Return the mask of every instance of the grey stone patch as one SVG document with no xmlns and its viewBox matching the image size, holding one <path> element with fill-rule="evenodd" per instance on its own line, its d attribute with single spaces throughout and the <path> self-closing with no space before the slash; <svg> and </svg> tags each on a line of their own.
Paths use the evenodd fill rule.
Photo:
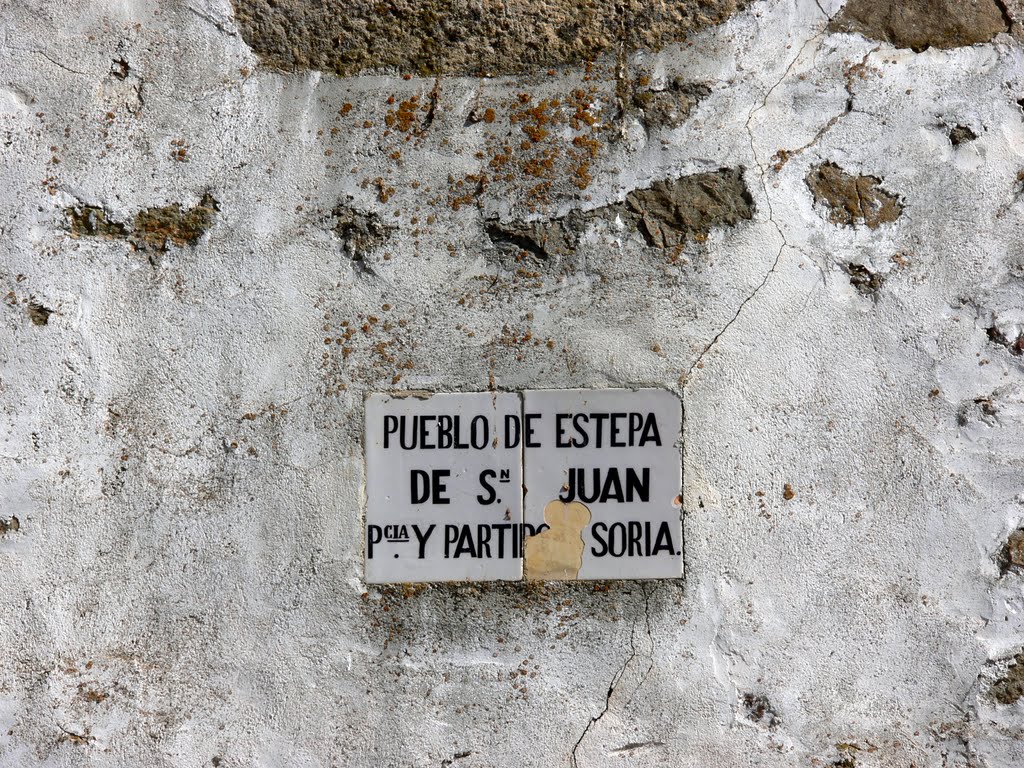
<svg viewBox="0 0 1024 768">
<path fill-rule="evenodd" d="M 990 341 L 1007 349 L 1011 355 L 1018 357 L 1024 355 L 1024 333 L 1019 333 L 1015 334 L 1002 329 L 998 325 L 994 325 L 986 329 L 986 333 Z"/>
<path fill-rule="evenodd" d="M 633 191 L 627 195 L 625 208 L 636 217 L 638 226 L 648 245 L 664 248 L 678 246 L 691 237 L 703 238 L 715 227 L 734 226 L 744 220 L 752 219 L 755 208 L 754 201 L 745 183 L 742 166 L 657 182 L 647 189 Z"/>
<path fill-rule="evenodd" d="M 29 301 L 26 311 L 32 323 L 38 326 L 44 326 L 48 324 L 50 316 L 53 314 L 53 310 L 45 306 L 34 299 Z"/>
<path fill-rule="evenodd" d="M 870 297 L 876 296 L 883 284 L 885 277 L 882 273 L 876 272 L 866 266 L 854 263 L 850 263 L 844 266 L 844 270 L 849 276 L 850 282 L 862 295 Z"/>
<path fill-rule="evenodd" d="M 514 222 L 504 225 L 496 218 L 486 221 L 486 232 L 492 244 L 504 249 L 510 249 L 517 252 L 525 252 L 543 260 L 556 260 L 563 256 L 568 256 L 574 253 L 585 230 L 590 215 L 575 209 L 564 217 L 542 221 L 530 222 Z"/>
<path fill-rule="evenodd" d="M 639 88 L 633 93 L 632 104 L 644 126 L 649 129 L 679 127 L 689 116 L 699 103 L 711 93 L 711 87 L 704 83 L 689 82 L 680 77 L 674 77 L 664 89 Z"/>
<path fill-rule="evenodd" d="M 781 719 L 769 700 L 765 695 L 746 692 L 740 696 L 743 717 L 750 722 L 759 727 L 772 730 L 780 725 Z"/>
<path fill-rule="evenodd" d="M 680 246 L 690 239 L 702 240 L 713 228 L 734 226 L 753 217 L 755 206 L 744 179 L 744 168 L 738 167 L 685 176 L 675 179 L 657 181 L 648 188 L 629 191 L 624 202 L 610 204 L 586 212 L 574 211 L 563 217 L 533 222 L 513 222 L 505 224 L 496 219 L 487 220 L 486 231 L 492 243 L 498 246 L 528 253 L 539 259 L 550 260 L 574 253 L 589 221 L 622 219 L 629 228 L 639 232 L 648 246 L 664 249 Z"/>
<path fill-rule="evenodd" d="M 385 224 L 379 214 L 372 212 L 363 212 L 347 204 L 338 204 L 332 212 L 335 222 L 332 230 L 341 239 L 344 251 L 358 268 L 370 270 L 366 260 L 366 255 L 382 246 L 391 239 L 397 230 L 397 227 Z"/>
</svg>

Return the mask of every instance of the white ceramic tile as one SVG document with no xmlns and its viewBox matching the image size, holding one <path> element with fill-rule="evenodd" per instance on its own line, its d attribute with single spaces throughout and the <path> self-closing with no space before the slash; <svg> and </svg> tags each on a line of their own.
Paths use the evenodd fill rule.
<svg viewBox="0 0 1024 768">
<path fill-rule="evenodd" d="M 527 541 L 525 571 L 526 579 L 628 579 L 673 578 L 682 576 L 682 548 L 680 510 L 681 476 L 681 403 L 673 393 L 661 389 L 544 390 L 524 392 L 525 523 L 538 528 L 546 519 L 554 526 Z"/>
<path fill-rule="evenodd" d="M 522 468 L 518 425 L 521 413 L 521 397 L 507 393 L 452 393 L 426 397 L 373 395 L 366 400 L 366 494 L 365 580 L 376 583 L 475 580 L 516 580 L 521 578 Z"/>
</svg>

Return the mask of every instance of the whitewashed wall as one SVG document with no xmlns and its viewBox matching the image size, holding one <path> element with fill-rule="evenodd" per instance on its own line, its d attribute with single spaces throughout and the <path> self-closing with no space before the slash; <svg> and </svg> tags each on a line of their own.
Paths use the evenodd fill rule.
<svg viewBox="0 0 1024 768">
<path fill-rule="evenodd" d="M 18 1 L 0 4 L 0 616 L 0 764 L 7 766 L 722 766 L 1018 766 L 1024 764 L 1024 692 L 1023 541 L 1011 535 L 1024 521 L 1024 155 L 1024 62 L 1015 24 L 977 44 L 915 50 L 827 28 L 841 1 L 759 0 L 681 43 L 518 74 L 488 77 L 280 72 L 259 61 L 225 0 Z M 684 580 L 570 585 L 368 587 L 362 580 L 363 398 L 374 390 L 445 390 L 668 386 L 684 399 Z M 737 168 L 751 211 L 649 241 L 628 196 L 654 183 Z M 537 143 L 521 129 L 542 113 L 515 119 L 547 98 L 560 118 Z M 523 256 L 507 238 L 527 231 L 554 244 Z M 813 192 L 806 178 L 829 162 L 846 174 Z M 666 98 L 682 116 L 657 122 L 649 99 Z M 701 85 L 690 98 L 670 87 L 674 78 Z"/>
</svg>

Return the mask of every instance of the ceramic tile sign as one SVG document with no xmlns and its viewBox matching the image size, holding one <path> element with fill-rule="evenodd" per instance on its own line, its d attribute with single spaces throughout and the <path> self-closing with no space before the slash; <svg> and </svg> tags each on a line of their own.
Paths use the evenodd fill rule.
<svg viewBox="0 0 1024 768">
<path fill-rule="evenodd" d="M 452 393 L 417 396 L 371 395 L 366 402 L 366 483 L 365 578 L 370 583 L 457 581 L 518 580 L 522 578 L 522 517 L 521 396 L 509 393 Z"/>
<path fill-rule="evenodd" d="M 672 393 L 662 389 L 545 390 L 524 392 L 523 433 L 525 476 L 525 522 L 541 532 L 527 539 L 524 548 L 524 573 L 526 580 L 621 579 L 679 578 L 683 573 L 680 507 L 681 479 L 681 401 Z"/>
</svg>

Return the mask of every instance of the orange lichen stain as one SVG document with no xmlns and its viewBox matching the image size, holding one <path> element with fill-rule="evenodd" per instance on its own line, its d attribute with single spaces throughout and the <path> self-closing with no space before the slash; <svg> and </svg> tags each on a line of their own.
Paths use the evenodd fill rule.
<svg viewBox="0 0 1024 768">
<path fill-rule="evenodd" d="M 582 558 L 585 546 L 581 533 L 591 520 L 590 510 L 580 502 L 565 503 L 554 499 L 544 507 L 544 519 L 549 529 L 526 539 L 524 550 L 524 577 L 528 581 L 576 580 L 582 564 Z"/>
<path fill-rule="evenodd" d="M 545 98 L 536 97 L 529 93 L 520 93 L 498 105 L 500 113 L 490 106 L 483 111 L 483 122 L 496 128 L 484 132 L 486 147 L 482 171 L 459 180 L 449 179 L 449 203 L 455 211 L 487 194 L 518 197 L 530 212 L 553 205 L 556 199 L 589 188 L 594 180 L 590 166 L 602 153 L 607 142 L 605 135 L 611 124 L 598 105 L 606 101 L 597 87 L 589 86 Z"/>
</svg>

